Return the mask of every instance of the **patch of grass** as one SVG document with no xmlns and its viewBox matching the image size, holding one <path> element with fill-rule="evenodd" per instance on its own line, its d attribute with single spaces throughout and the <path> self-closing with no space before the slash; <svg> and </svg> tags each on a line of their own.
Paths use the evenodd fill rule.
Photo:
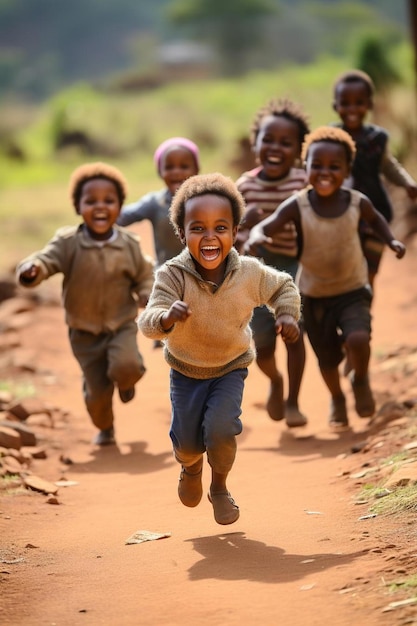
<svg viewBox="0 0 417 626">
<path fill-rule="evenodd" d="M 11 393 L 14 399 L 19 400 L 23 399 L 27 397 L 33 397 L 36 393 L 36 388 L 31 381 L 16 381 L 0 379 L 0 391 L 7 391 Z"/>
<path fill-rule="evenodd" d="M 385 515 L 395 515 L 407 512 L 417 513 L 417 485 L 413 484 L 402 487 L 398 487 L 390 494 L 375 501 L 376 502 L 370 506 L 370 512 Z"/>
<path fill-rule="evenodd" d="M 381 464 L 383 466 L 395 465 L 400 464 L 404 461 L 408 459 L 410 455 L 407 451 L 401 451 L 395 453 L 388 457 L 383 460 Z"/>
<path fill-rule="evenodd" d="M 417 588 L 417 574 L 415 574 L 403 580 L 399 581 L 394 581 L 387 584 L 389 591 L 393 593 L 400 591 L 415 589 Z"/>
</svg>

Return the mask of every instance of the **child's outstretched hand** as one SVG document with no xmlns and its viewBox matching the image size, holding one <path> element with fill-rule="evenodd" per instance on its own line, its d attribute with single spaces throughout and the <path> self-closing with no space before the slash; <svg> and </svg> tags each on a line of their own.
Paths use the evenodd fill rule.
<svg viewBox="0 0 417 626">
<path fill-rule="evenodd" d="M 36 265 L 30 262 L 28 262 L 21 267 L 19 275 L 19 279 L 24 282 L 30 282 L 34 280 L 38 275 L 40 270 L 39 266 Z"/>
<path fill-rule="evenodd" d="M 276 333 L 282 335 L 283 340 L 287 343 L 294 343 L 298 338 L 300 334 L 300 330 L 298 325 L 295 319 L 290 315 L 286 314 L 277 317 L 275 324 Z"/>
<path fill-rule="evenodd" d="M 168 330 L 177 322 L 184 322 L 191 314 L 188 304 L 182 301 L 178 300 L 173 303 L 168 311 L 162 316 L 161 321 L 161 325 L 164 330 Z"/>
<path fill-rule="evenodd" d="M 396 253 L 396 257 L 400 259 L 405 255 L 406 249 L 405 245 L 401 242 L 395 239 L 390 242 L 389 247 Z"/>
<path fill-rule="evenodd" d="M 407 195 L 408 193 L 409 198 L 413 200 L 417 198 L 417 185 L 415 184 L 408 184 L 406 187 Z"/>
<path fill-rule="evenodd" d="M 272 244 L 273 240 L 269 237 L 263 234 L 253 234 L 251 233 L 243 248 L 245 253 L 256 256 L 258 255 L 258 246 L 262 246 L 266 243 Z"/>
<path fill-rule="evenodd" d="M 145 308 L 147 304 L 149 297 L 149 295 L 141 294 L 139 294 L 138 299 L 138 307 L 141 308 Z"/>
</svg>

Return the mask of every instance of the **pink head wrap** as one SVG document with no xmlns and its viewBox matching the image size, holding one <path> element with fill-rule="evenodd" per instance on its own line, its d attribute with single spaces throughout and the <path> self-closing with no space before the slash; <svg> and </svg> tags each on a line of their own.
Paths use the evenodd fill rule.
<svg viewBox="0 0 417 626">
<path fill-rule="evenodd" d="M 197 170 L 199 170 L 199 150 L 196 144 L 192 141 L 186 138 L 182 137 L 174 137 L 166 140 L 159 145 L 156 150 L 154 154 L 154 160 L 158 173 L 160 172 L 160 164 L 163 154 L 169 149 L 175 147 L 180 147 L 185 148 L 191 152 L 195 160 Z"/>
</svg>

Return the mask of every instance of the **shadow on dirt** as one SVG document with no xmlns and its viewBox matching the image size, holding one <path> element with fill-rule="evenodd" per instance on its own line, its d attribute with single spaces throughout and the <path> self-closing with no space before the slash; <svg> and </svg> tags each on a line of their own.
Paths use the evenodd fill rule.
<svg viewBox="0 0 417 626">
<path fill-rule="evenodd" d="M 203 537 L 197 537 L 186 540 L 193 543 L 194 550 L 201 554 L 204 558 L 193 565 L 188 569 L 190 580 L 216 579 L 225 580 L 247 580 L 264 583 L 278 584 L 300 579 L 305 579 L 306 575 L 347 564 L 366 555 L 368 550 L 355 551 L 349 554 L 321 553 L 312 555 L 288 554 L 281 548 L 274 546 L 269 546 L 262 542 L 248 538 L 244 532 L 235 532 Z"/>
</svg>

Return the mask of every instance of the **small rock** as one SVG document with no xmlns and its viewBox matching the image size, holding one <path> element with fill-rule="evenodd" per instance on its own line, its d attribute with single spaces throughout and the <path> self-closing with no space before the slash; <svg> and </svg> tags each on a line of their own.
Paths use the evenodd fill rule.
<svg viewBox="0 0 417 626">
<path fill-rule="evenodd" d="M 9 411 L 21 420 L 23 421 L 27 419 L 30 415 L 39 414 L 45 413 L 50 414 L 51 410 L 49 406 L 45 405 L 45 403 L 38 398 L 34 397 L 28 397 L 8 407 Z"/>
<path fill-rule="evenodd" d="M 20 435 L 21 445 L 28 446 L 36 445 L 37 441 L 35 433 L 31 429 L 24 425 L 18 422 L 10 421 L 4 420 L 6 421 L 0 421 L 0 427 L 6 427 L 15 430 Z"/>
<path fill-rule="evenodd" d="M 61 504 L 60 503 L 58 499 L 55 495 L 48 495 L 48 496 L 45 502 L 48 504 L 57 505 Z"/>
<path fill-rule="evenodd" d="M 391 489 L 397 487 L 405 486 L 411 483 L 417 483 L 417 467 L 412 464 L 408 464 L 401 467 L 396 471 L 386 480 L 384 485 L 386 489 Z"/>
<path fill-rule="evenodd" d="M 40 492 L 44 493 L 48 495 L 50 494 L 54 495 L 58 493 L 58 487 L 52 483 L 34 475 L 24 477 L 24 483 L 27 488 Z"/>
<path fill-rule="evenodd" d="M 3 426 L 0 426 L 0 446 L 7 448 L 13 448 L 19 450 L 22 444 L 20 434 L 15 430 L 11 428 Z"/>
<path fill-rule="evenodd" d="M 38 426 L 44 428 L 51 428 L 53 425 L 50 414 L 45 413 L 41 413 L 35 414 L 29 416 L 26 420 L 26 424 L 33 426 Z"/>
<path fill-rule="evenodd" d="M 24 453 L 31 457 L 29 458 L 38 459 L 44 459 L 48 458 L 47 456 L 47 452 L 45 448 L 37 446 L 33 446 L 35 447 L 23 448 L 22 451 Z"/>
</svg>

